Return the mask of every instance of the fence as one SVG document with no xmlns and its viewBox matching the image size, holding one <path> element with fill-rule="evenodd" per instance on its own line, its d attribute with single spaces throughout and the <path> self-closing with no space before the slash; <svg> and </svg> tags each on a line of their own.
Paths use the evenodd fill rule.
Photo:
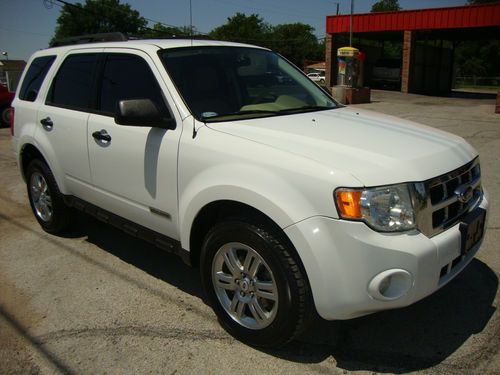
<svg viewBox="0 0 500 375">
<path fill-rule="evenodd" d="M 500 77 L 483 77 L 472 76 L 468 77 L 455 77 L 455 83 L 454 88 L 470 87 L 477 87 L 500 88 Z"/>
</svg>

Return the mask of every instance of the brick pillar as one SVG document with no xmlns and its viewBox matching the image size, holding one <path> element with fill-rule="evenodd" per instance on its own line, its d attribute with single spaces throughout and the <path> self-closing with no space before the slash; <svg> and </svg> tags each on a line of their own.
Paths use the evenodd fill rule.
<svg viewBox="0 0 500 375">
<path fill-rule="evenodd" d="M 411 85 L 410 78 L 411 80 L 410 74 L 412 66 L 412 62 L 414 51 L 413 52 L 415 37 L 415 32 L 408 30 L 404 30 L 403 51 L 403 56 L 401 76 L 401 92 L 408 93 L 410 89 Z"/>
<path fill-rule="evenodd" d="M 327 88 L 332 86 L 334 71 L 333 73 L 334 62 L 333 60 L 334 56 L 332 56 L 333 40 L 332 34 L 328 34 L 326 35 L 325 44 L 325 78 Z"/>
</svg>

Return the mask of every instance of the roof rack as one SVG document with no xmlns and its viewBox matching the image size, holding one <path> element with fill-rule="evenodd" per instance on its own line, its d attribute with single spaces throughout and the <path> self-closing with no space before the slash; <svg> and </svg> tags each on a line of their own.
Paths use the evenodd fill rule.
<svg viewBox="0 0 500 375">
<path fill-rule="evenodd" d="M 103 42 L 122 41 L 126 41 L 130 39 L 124 34 L 120 32 L 113 32 L 109 33 L 104 33 L 92 34 L 70 37 L 53 41 L 48 47 L 54 47 L 72 45 L 78 44 L 93 43 Z"/>
<path fill-rule="evenodd" d="M 213 38 L 208 35 L 200 34 L 190 36 L 188 35 L 184 35 L 164 36 L 142 37 L 138 37 L 137 39 L 141 39 L 145 40 L 152 39 L 160 39 L 158 40 L 167 39 L 174 39 L 191 40 L 189 39 L 196 40 L 214 40 Z"/>
</svg>

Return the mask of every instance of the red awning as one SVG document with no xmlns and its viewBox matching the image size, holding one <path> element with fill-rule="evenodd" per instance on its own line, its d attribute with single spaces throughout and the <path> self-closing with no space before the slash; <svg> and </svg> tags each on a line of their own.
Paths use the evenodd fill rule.
<svg viewBox="0 0 500 375">
<path fill-rule="evenodd" d="M 486 4 L 456 7 L 412 10 L 392 12 L 383 12 L 360 14 L 353 14 L 353 32 L 357 33 L 368 32 L 412 30 L 441 29 L 467 28 L 480 27 L 500 27 L 500 3 Z M 350 15 L 340 15 L 338 16 L 327 16 L 327 33 L 349 33 Z"/>
</svg>

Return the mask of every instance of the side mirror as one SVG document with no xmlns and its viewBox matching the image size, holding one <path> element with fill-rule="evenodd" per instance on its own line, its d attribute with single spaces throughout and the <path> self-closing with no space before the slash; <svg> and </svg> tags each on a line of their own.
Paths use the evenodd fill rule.
<svg viewBox="0 0 500 375">
<path fill-rule="evenodd" d="M 170 113 L 165 114 L 161 114 L 157 107 L 151 99 L 130 99 L 128 100 L 123 100 L 119 101 L 118 109 L 114 117 L 116 123 L 121 125 L 130 126 L 157 127 L 171 129 L 175 129 L 175 120 Z"/>
</svg>

